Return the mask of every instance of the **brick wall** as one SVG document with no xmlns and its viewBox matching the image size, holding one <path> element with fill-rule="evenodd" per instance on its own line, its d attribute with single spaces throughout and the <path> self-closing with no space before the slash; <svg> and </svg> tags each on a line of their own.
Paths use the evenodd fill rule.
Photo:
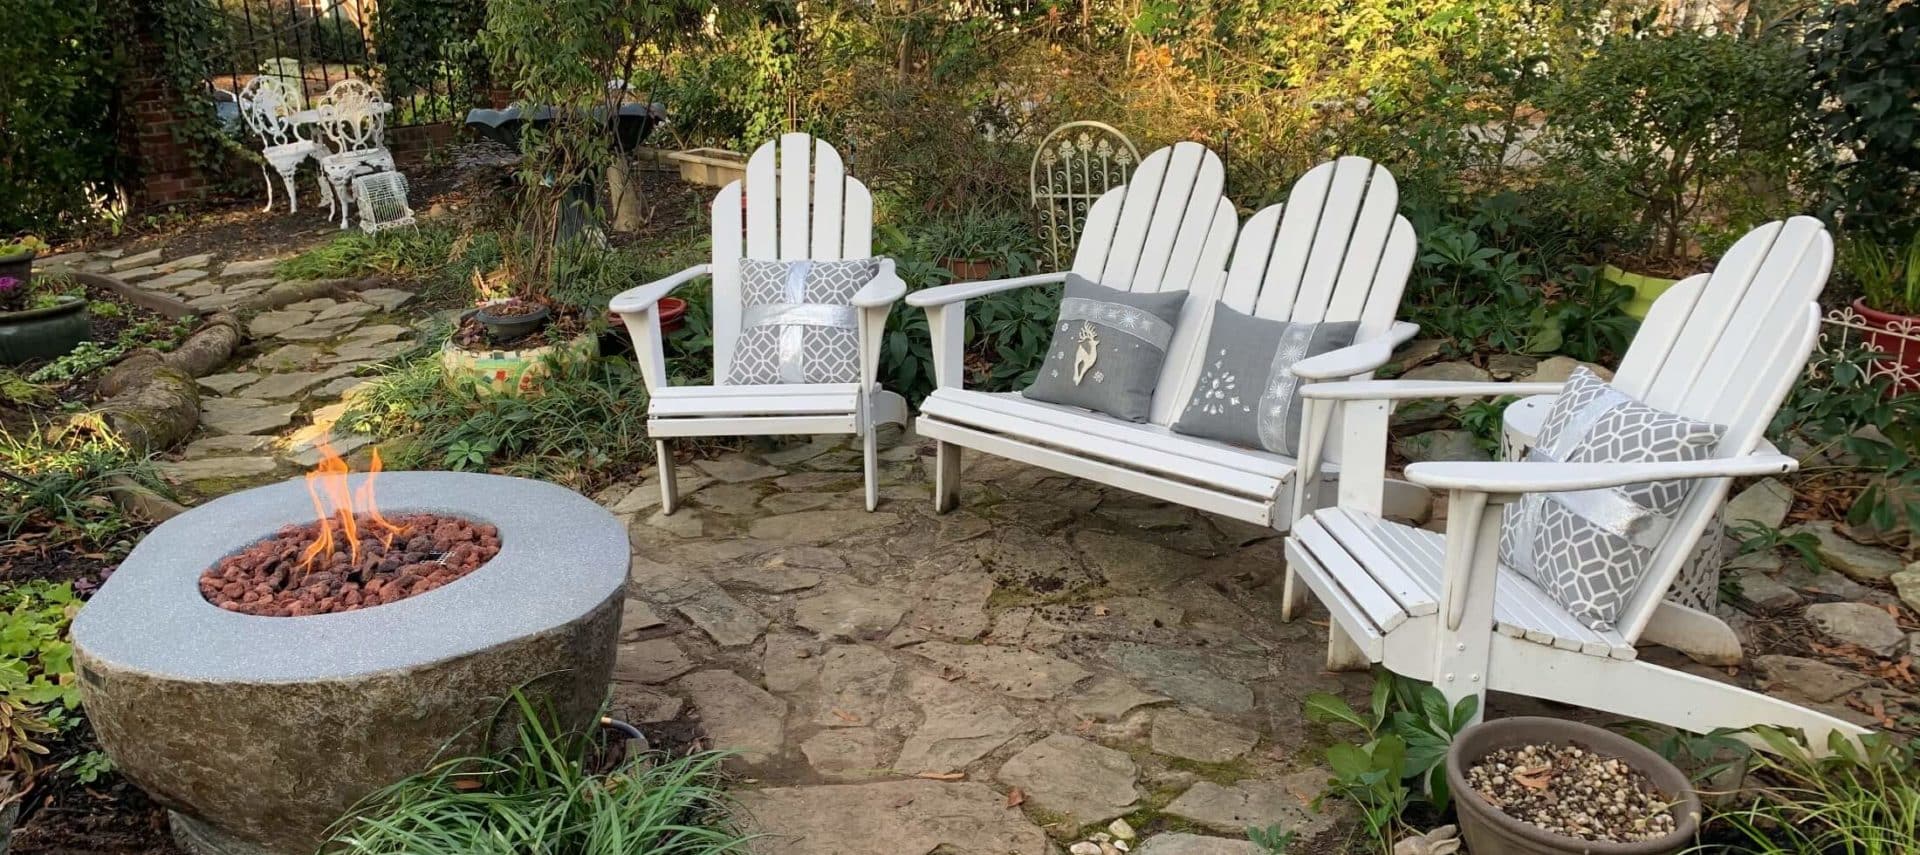
<svg viewBox="0 0 1920 855">
<path fill-rule="evenodd" d="M 163 64 L 160 49 L 149 34 L 142 33 L 136 42 L 133 67 L 127 82 L 128 102 L 125 114 L 130 125 L 130 143 L 140 182 L 136 194 L 143 203 L 159 205 L 204 198 L 210 183 L 193 160 L 187 145 L 175 137 L 174 126 L 178 120 L 172 111 L 179 98 L 162 72 Z"/>
</svg>

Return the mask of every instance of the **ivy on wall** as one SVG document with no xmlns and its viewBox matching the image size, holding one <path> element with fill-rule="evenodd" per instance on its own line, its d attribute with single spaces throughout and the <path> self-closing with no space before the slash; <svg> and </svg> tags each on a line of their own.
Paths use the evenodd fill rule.
<svg viewBox="0 0 1920 855">
<path fill-rule="evenodd" d="M 222 175 L 232 156 L 252 157 L 252 153 L 224 132 L 213 106 L 209 82 L 213 76 L 213 60 L 223 48 L 217 41 L 227 36 L 220 13 L 211 0 L 146 0 L 144 18 L 160 51 L 160 73 L 172 95 L 173 137 L 183 146 L 195 167 L 211 180 Z"/>
</svg>

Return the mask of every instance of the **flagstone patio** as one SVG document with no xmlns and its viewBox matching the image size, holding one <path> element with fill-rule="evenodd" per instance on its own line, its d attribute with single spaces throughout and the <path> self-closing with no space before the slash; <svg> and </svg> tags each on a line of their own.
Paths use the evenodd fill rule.
<svg viewBox="0 0 1920 855">
<path fill-rule="evenodd" d="M 1244 829 L 1275 824 L 1300 832 L 1295 851 L 1344 851 L 1343 818 L 1310 808 L 1325 781 L 1320 749 L 1331 737 L 1303 719 L 1302 699 L 1320 689 L 1361 697 L 1370 678 L 1323 671 L 1325 620 L 1277 621 L 1283 545 L 1276 533 L 995 458 L 967 457 L 960 509 L 936 516 L 930 497 L 931 444 L 908 435 L 887 437 L 879 512 L 863 511 L 859 453 L 834 437 L 763 444 L 682 465 L 682 510 L 661 516 L 657 483 L 621 483 L 595 497 L 627 523 L 633 546 L 632 579 L 615 677 L 613 714 L 667 734 L 698 735 L 705 745 L 730 750 L 760 855 L 1049 852 L 1049 847 L 1171 855 L 1253 852 Z M 161 465 L 164 475 L 204 497 L 292 476 L 317 462 L 319 438 L 348 454 L 370 439 L 333 433 L 363 367 L 400 355 L 428 319 L 405 290 L 341 291 L 246 314 L 252 342 L 243 361 L 202 379 L 202 434 Z M 1747 562 L 1736 567 L 1743 600 L 1843 600 L 1808 616 L 1827 636 L 1900 646 L 1911 641 L 1885 633 L 1887 593 L 1850 583 L 1863 560 L 1821 540 L 1821 552 L 1841 573 L 1802 578 Z M 84 260 L 85 265 L 209 307 L 246 307 L 252 297 L 302 287 L 272 279 L 269 259 L 220 264 L 203 255 L 170 260 L 154 252 Z M 1752 663 L 1769 685 L 1823 709 L 1873 722 L 1845 699 L 1859 696 L 1892 711 L 1911 699 L 1868 675 L 1797 656 L 1755 655 Z M 1685 663 L 1669 650 L 1643 653 L 1725 681 L 1731 671 Z M 1770 507 L 1734 512 L 1782 525 L 1786 507 L 1775 495 Z M 1495 696 L 1495 713 L 1538 712 L 1537 703 Z M 1781 491 L 1764 481 L 1734 503 L 1744 508 Z M 1728 612 L 1742 633 L 1755 618 Z"/>
</svg>

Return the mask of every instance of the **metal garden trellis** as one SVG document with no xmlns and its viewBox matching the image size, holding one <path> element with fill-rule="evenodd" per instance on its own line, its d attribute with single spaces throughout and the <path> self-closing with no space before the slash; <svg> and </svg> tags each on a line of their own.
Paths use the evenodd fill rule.
<svg viewBox="0 0 1920 855">
<path fill-rule="evenodd" d="M 1055 266 L 1071 258 L 1091 204 L 1110 189 L 1124 185 L 1141 158 L 1136 146 L 1126 135 L 1110 125 L 1095 121 L 1072 121 L 1054 129 L 1041 141 L 1030 166 L 1030 196 L 1041 238 L 1047 243 Z"/>
</svg>

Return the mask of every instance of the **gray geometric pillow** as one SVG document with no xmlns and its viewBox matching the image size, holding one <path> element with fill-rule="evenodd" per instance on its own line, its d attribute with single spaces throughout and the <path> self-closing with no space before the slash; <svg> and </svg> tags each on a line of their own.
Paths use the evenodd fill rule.
<svg viewBox="0 0 1920 855">
<path fill-rule="evenodd" d="M 1132 422 L 1144 422 L 1149 418 L 1153 395 L 1166 354 L 1187 295 L 1186 291 L 1147 293 L 1132 293 L 1109 288 L 1069 273 L 1048 353 L 1034 381 L 1022 394 L 1034 400 L 1066 404 L 1102 412 Z"/>
<path fill-rule="evenodd" d="M 1357 322 L 1299 323 L 1262 319 L 1241 313 L 1223 304 L 1216 304 L 1197 384 L 1171 431 L 1221 441 L 1296 457 L 1301 427 L 1300 381 L 1290 368 L 1302 359 L 1352 344 L 1357 331 Z"/>
<path fill-rule="evenodd" d="M 1529 495 L 1506 508 L 1499 560 L 1532 580 L 1585 624 L 1596 630 L 1610 630 L 1646 573 L 1650 560 L 1690 492 L 1691 481 L 1642 482 L 1604 489 Z M 1577 368 L 1550 408 L 1527 460 L 1578 463 L 1637 463 L 1690 461 L 1710 458 L 1725 428 L 1675 415 L 1635 401 L 1583 368 Z"/>
<path fill-rule="evenodd" d="M 859 381 L 857 310 L 850 305 L 853 295 L 873 279 L 879 267 L 872 258 L 829 262 L 742 259 L 740 266 L 743 310 L 741 329 L 726 384 L 737 385 L 855 382 Z"/>
</svg>

